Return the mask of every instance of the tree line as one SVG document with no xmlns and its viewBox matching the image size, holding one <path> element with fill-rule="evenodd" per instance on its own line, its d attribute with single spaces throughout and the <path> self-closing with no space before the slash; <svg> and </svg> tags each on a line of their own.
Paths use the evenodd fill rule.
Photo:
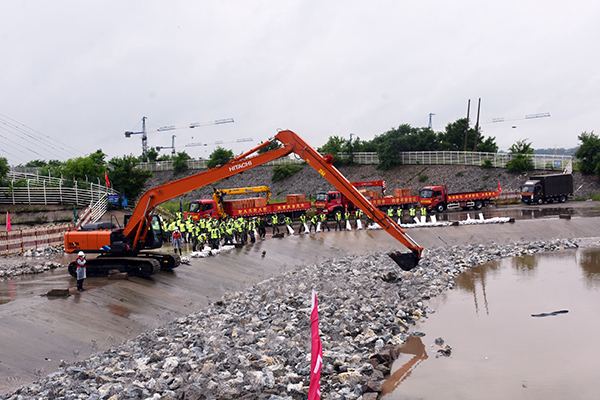
<svg viewBox="0 0 600 400">
<path fill-rule="evenodd" d="M 334 156 L 334 165 L 352 165 L 354 152 L 377 152 L 379 160 L 378 169 L 388 170 L 402 164 L 400 153 L 406 151 L 463 151 L 465 147 L 469 151 L 497 153 L 498 148 L 494 137 L 484 137 L 479 129 L 467 128 L 467 119 L 463 118 L 448 124 L 443 132 L 435 132 L 429 128 L 418 128 L 405 124 L 389 130 L 369 141 L 364 141 L 359 138 L 348 139 L 338 136 L 331 136 L 325 144 L 317 150 L 322 154 L 330 154 Z M 137 198 L 141 193 L 147 180 L 154 174 L 150 171 L 137 168 L 141 162 L 173 161 L 174 176 L 187 170 L 187 160 L 192 159 L 185 151 L 172 155 L 160 155 L 156 149 L 152 148 L 147 152 L 138 157 L 131 155 L 106 160 L 107 155 L 100 149 L 86 157 L 79 157 L 62 162 L 57 160 L 34 160 L 27 163 L 25 167 L 40 167 L 40 174 L 76 180 L 104 180 L 106 176 L 113 187 L 131 199 Z M 600 177 L 600 139 L 593 131 L 580 134 L 578 138 L 581 143 L 575 154 L 578 169 L 585 174 L 595 174 Z M 520 173 L 533 170 L 533 164 L 531 160 L 534 150 L 527 139 L 517 140 L 508 150 L 512 156 L 507 165 L 507 172 Z M 232 151 L 218 146 L 210 155 L 207 165 L 209 169 L 226 163 L 235 156 Z M 278 180 L 293 174 L 296 170 L 288 166 L 274 167 L 273 179 Z M 10 170 L 6 158 L 0 157 L 0 185 L 7 186 L 5 178 Z M 275 142 L 258 151 L 261 153 L 278 147 L 279 143 Z M 350 157 L 341 159 L 337 153 L 345 153 Z M 491 162 L 482 167 L 491 167 Z"/>
</svg>

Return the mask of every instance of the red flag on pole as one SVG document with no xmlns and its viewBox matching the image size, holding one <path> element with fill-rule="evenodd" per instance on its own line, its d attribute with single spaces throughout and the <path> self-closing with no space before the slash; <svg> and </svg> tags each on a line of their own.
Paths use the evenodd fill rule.
<svg viewBox="0 0 600 400">
<path fill-rule="evenodd" d="M 318 306 L 316 293 L 313 289 L 312 294 L 311 317 L 311 360 L 310 383 L 308 395 L 308 400 L 320 400 L 321 396 L 321 386 L 320 384 L 321 370 L 323 358 L 322 343 L 319 334 L 319 327 Z"/>
<path fill-rule="evenodd" d="M 6 229 L 9 233 L 10 232 L 12 231 L 11 227 L 10 216 L 8 211 L 7 210 L 6 223 Z"/>
<path fill-rule="evenodd" d="M 111 186 L 107 175 L 107 172 L 105 172 L 105 181 L 107 186 L 109 187 Z"/>
</svg>

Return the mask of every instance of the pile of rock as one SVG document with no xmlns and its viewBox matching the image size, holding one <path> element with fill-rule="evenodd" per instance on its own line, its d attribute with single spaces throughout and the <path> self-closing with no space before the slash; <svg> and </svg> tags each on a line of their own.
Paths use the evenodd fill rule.
<svg viewBox="0 0 600 400">
<path fill-rule="evenodd" d="M 5 256 L 0 259 L 0 281 L 15 277 L 20 275 L 40 273 L 61 267 L 59 262 L 48 260 L 60 254 L 64 253 L 64 246 L 50 246 L 41 248 L 28 250 L 22 254 L 11 256 Z"/>
<path fill-rule="evenodd" d="M 427 250 L 418 267 L 409 272 L 402 271 L 383 253 L 338 258 L 292 271 L 260 283 L 242 292 L 232 293 L 207 308 L 140 336 L 108 351 L 71 365 L 64 365 L 54 373 L 31 385 L 0 397 L 4 399 L 39 398 L 137 399 L 141 398 L 164 399 L 210 398 L 225 399 L 293 399 L 306 398 L 310 376 L 310 323 L 311 289 L 316 290 L 319 300 L 320 334 L 323 344 L 324 356 L 321 380 L 323 399 L 375 399 L 395 357 L 395 348 L 406 340 L 410 326 L 431 312 L 423 301 L 455 286 L 452 278 L 467 269 L 493 259 L 577 247 L 577 240 L 565 239 L 548 242 L 520 243 L 509 245 L 475 245 Z"/>
</svg>

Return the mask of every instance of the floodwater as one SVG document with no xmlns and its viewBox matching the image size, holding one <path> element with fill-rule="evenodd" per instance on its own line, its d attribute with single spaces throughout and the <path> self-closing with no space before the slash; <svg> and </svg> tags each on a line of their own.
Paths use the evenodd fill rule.
<svg viewBox="0 0 600 400">
<path fill-rule="evenodd" d="M 387 393 L 383 398 L 387 400 L 424 399 L 584 399 L 598 398 L 600 392 L 598 335 L 600 322 L 600 248 L 582 248 L 578 249 L 494 261 L 465 272 L 456 279 L 456 288 L 428 301 L 428 306 L 435 311 L 425 320 L 419 322 L 413 330 L 425 333 L 424 337 L 411 337 L 393 366 L 391 378 L 386 382 Z M 439 346 L 434 340 L 441 337 L 452 350 L 450 356 L 438 355 Z M 554 315 L 535 317 L 531 314 L 549 314 L 555 311 L 563 311 Z"/>
</svg>

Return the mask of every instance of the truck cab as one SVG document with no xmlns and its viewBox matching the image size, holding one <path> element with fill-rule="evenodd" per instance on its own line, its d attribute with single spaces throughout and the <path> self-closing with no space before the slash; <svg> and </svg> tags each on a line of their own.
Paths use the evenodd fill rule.
<svg viewBox="0 0 600 400">
<path fill-rule="evenodd" d="M 446 191 L 444 186 L 428 186 L 421 189 L 420 194 L 420 201 L 421 205 L 429 210 L 434 210 L 439 213 L 443 212 L 446 208 L 447 204 L 446 197 Z"/>
<path fill-rule="evenodd" d="M 184 212 L 184 218 L 188 218 L 189 215 L 192 219 L 192 220 L 196 221 L 201 218 L 205 218 L 218 217 L 218 210 L 217 205 L 215 201 L 211 199 L 199 199 L 190 202 L 189 207 L 189 211 Z"/>
<path fill-rule="evenodd" d="M 525 182 L 525 183 L 521 188 L 521 195 L 522 201 L 528 204 L 536 203 L 543 204 L 543 189 L 540 180 L 530 180 Z"/>
</svg>

